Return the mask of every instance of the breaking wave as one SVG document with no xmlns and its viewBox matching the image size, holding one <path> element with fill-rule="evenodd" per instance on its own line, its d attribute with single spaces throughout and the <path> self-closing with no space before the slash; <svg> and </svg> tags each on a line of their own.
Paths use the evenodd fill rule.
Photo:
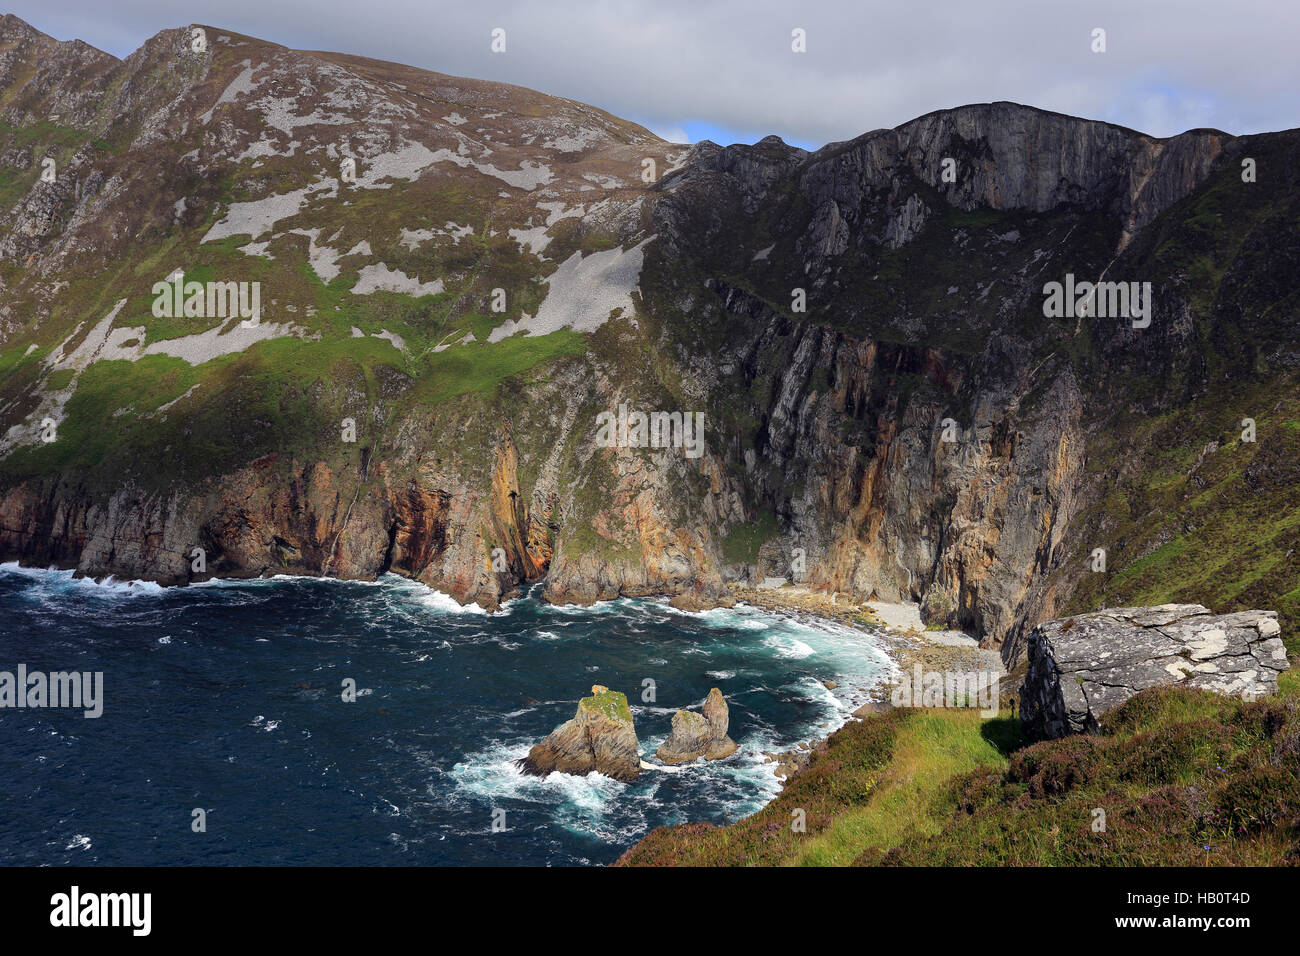
<svg viewBox="0 0 1300 956">
<path fill-rule="evenodd" d="M 754 812 L 780 792 L 767 754 L 836 730 L 896 670 L 877 636 L 845 625 L 747 606 L 699 612 L 681 611 L 658 599 L 620 599 L 585 608 L 549 606 L 527 594 L 492 614 L 394 574 L 370 583 L 294 576 L 210 581 L 192 588 L 76 577 L 74 572 L 0 565 L 0 613 L 6 617 L 10 658 L 49 668 L 104 671 L 105 714 L 90 727 L 53 712 L 15 711 L 5 718 L 10 746 L 0 749 L 0 775 L 29 781 L 34 818 L 59 823 L 50 835 L 0 828 L 0 858 L 26 865 L 379 864 L 608 864 L 652 827 L 695 820 L 725 823 Z M 644 772 L 628 785 L 599 775 L 529 777 L 516 766 L 532 745 L 569 718 L 594 682 L 625 692 L 633 710 Z M 667 765 L 654 756 L 679 708 L 697 708 L 714 685 L 726 695 L 737 753 L 722 761 Z M 214 803 L 225 841 L 159 840 L 153 822 L 171 812 L 179 796 Z M 81 840 L 79 834 L 106 834 L 113 840 Z"/>
</svg>

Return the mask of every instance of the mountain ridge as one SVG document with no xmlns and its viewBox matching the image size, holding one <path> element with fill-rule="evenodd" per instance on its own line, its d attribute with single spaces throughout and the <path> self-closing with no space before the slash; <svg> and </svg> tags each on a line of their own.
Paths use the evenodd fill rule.
<svg viewBox="0 0 1300 956">
<path fill-rule="evenodd" d="M 113 67 L 93 47 L 61 47 L 67 82 L 36 102 L 14 20 L 0 27 L 0 296 L 0 557 L 173 583 L 277 571 L 367 578 L 391 570 L 488 607 L 542 578 L 546 599 L 567 603 L 657 593 L 689 608 L 730 603 L 729 582 L 777 574 L 856 598 L 919 599 L 929 621 L 971 630 L 1015 660 L 1027 628 L 1066 608 L 1140 587 L 1175 594 L 1176 577 L 1121 576 L 1169 543 L 1168 514 L 1205 508 L 1195 469 L 1176 486 L 1132 457 L 1143 423 L 1118 424 L 1137 398 L 1196 423 L 1181 440 L 1200 448 L 1225 430 L 1221 392 L 1254 388 L 1245 402 L 1263 423 L 1267 390 L 1292 394 L 1295 284 L 1281 267 L 1295 251 L 1284 224 L 1297 202 L 1296 131 L 1240 137 L 1199 129 L 1165 138 L 1007 102 L 944 109 L 810 153 L 769 136 L 755 144 L 676 146 L 596 108 L 518 88 L 339 54 L 310 54 L 207 26 L 203 54 L 186 45 L 195 26 L 162 31 Z M 1153 329 L 1043 316 L 1041 285 L 1066 274 L 1153 283 Z M 252 331 L 212 317 L 151 315 L 152 286 L 178 269 L 199 282 L 262 282 L 265 317 Z M 596 446 L 593 421 L 618 405 L 705 414 L 707 453 L 692 460 L 676 449 Z M 1290 500 L 1278 483 L 1294 438 L 1280 404 L 1264 446 L 1236 449 L 1253 464 L 1225 470 L 1208 485 L 1226 496 L 1258 466 L 1274 508 Z M 1249 583 L 1200 603 L 1272 607 Z M 1105 543 L 1121 570 L 1090 580 L 1085 556 Z M 1250 148 L 1266 173 L 1247 192 L 1237 163 Z M 1130 483 L 1121 507 L 1092 476 Z M 1298 528 L 1281 521 L 1268 547 L 1290 546 Z M 1296 589 L 1288 572 L 1269 563 L 1268 586 Z M 56 182 L 40 182 L 41 158 L 56 159 Z M 57 440 L 39 441 L 42 420 L 57 420 Z M 338 439 L 350 419 L 358 440 Z"/>
</svg>

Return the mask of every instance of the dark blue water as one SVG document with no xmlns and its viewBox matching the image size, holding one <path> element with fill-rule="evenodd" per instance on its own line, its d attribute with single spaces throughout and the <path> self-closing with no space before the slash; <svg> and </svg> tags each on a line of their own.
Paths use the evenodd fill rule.
<svg viewBox="0 0 1300 956">
<path fill-rule="evenodd" d="M 444 595 L 392 576 L 372 584 L 294 578 L 165 589 L 150 585 L 74 580 L 69 573 L 0 567 L 0 671 L 103 671 L 104 716 L 86 720 L 80 711 L 0 709 L 0 864 L 399 864 L 608 864 L 653 826 L 690 820 L 731 821 L 762 807 L 779 789 L 761 751 L 787 747 L 837 727 L 891 666 L 874 636 L 848 628 L 745 608 L 688 615 L 655 601 L 620 600 L 584 610 L 555 608 L 525 597 L 495 616 L 463 610 Z M 651 764 L 677 707 L 698 706 L 713 685 L 727 695 L 738 754 L 727 761 L 647 770 L 630 785 L 599 776 L 523 777 L 513 763 L 573 713 L 594 682 L 628 693 L 645 761 Z M 207 810 L 207 832 L 191 832 L 193 809 Z M 340 699 L 345 677 L 359 689 L 355 703 Z M 656 682 L 654 702 L 641 701 L 646 678 Z M 505 832 L 492 830 L 496 810 L 504 810 Z"/>
</svg>

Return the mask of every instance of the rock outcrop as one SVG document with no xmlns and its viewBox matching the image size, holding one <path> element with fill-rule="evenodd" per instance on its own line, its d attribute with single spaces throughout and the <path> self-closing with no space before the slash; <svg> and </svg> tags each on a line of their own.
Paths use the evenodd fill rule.
<svg viewBox="0 0 1300 956">
<path fill-rule="evenodd" d="M 690 762 L 702 756 L 710 761 L 724 758 L 737 751 L 737 745 L 727 734 L 729 723 L 729 708 L 720 690 L 712 688 L 700 713 L 680 709 L 673 717 L 671 734 L 657 750 L 656 755 L 664 763 L 675 764 Z"/>
<path fill-rule="evenodd" d="M 1275 611 L 1252 610 L 1214 616 L 1203 605 L 1173 605 L 1111 609 L 1048 622 L 1033 629 L 1028 642 L 1029 671 L 1023 686 L 1022 721 L 1032 737 L 1057 738 L 1072 733 L 1099 732 L 1103 716 L 1140 691 L 1162 685 L 1188 686 L 1249 699 L 1276 693 L 1278 674 L 1289 666 Z"/>
<path fill-rule="evenodd" d="M 637 779 L 640 772 L 639 744 L 626 696 L 601 685 L 593 685 L 592 696 L 581 699 L 575 717 L 559 726 L 517 764 L 524 773 L 539 776 L 555 772 L 584 775 L 595 772 L 626 782 Z"/>
<path fill-rule="evenodd" d="M 923 183 L 957 208 L 1018 209 L 1041 213 L 1069 204 L 1108 209 L 1123 219 L 1125 238 L 1193 189 L 1207 174 L 1228 136 L 1215 130 L 1194 130 L 1164 140 L 1100 121 L 1088 121 L 1004 101 L 935 111 L 893 129 L 868 132 L 807 167 L 803 186 L 822 202 L 832 202 L 853 217 L 871 204 L 873 191 L 885 198 L 878 216 L 886 222 L 885 241 L 895 249 L 914 238 L 925 217 L 919 195 L 903 188 L 913 180 Z M 944 158 L 953 158 L 964 171 L 947 183 L 943 179 Z"/>
</svg>

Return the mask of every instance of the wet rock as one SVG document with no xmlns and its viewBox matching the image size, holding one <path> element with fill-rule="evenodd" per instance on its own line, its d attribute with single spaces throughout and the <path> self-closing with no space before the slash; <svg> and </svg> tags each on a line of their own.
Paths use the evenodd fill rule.
<svg viewBox="0 0 1300 956">
<path fill-rule="evenodd" d="M 795 750 L 787 752 L 765 752 L 764 756 L 768 762 L 776 763 L 773 771 L 778 780 L 785 782 L 808 766 L 811 754 L 801 751 Z"/>
<path fill-rule="evenodd" d="M 673 717 L 670 736 L 658 750 L 656 756 L 665 763 L 675 764 L 689 762 L 702 756 L 710 760 L 722 759 L 737 751 L 737 745 L 727 734 L 729 723 L 729 709 L 719 688 L 712 688 L 700 713 L 680 709 Z"/>
<path fill-rule="evenodd" d="M 703 755 L 708 746 L 709 738 L 709 724 L 702 714 L 679 709 L 672 718 L 672 729 L 668 739 L 659 748 L 655 756 L 666 763 L 682 763 L 691 761 Z"/>
<path fill-rule="evenodd" d="M 825 754 L 829 748 L 828 738 L 823 738 L 810 742 L 801 742 L 792 750 L 781 752 L 764 752 L 763 756 L 768 763 L 775 763 L 774 774 L 784 785 L 793 777 L 800 773 L 810 765 L 814 754 Z"/>
<path fill-rule="evenodd" d="M 637 779 L 640 772 L 639 746 L 626 696 L 601 685 L 593 685 L 591 696 L 581 699 L 575 717 L 564 723 L 531 749 L 527 757 L 516 764 L 526 774 L 541 776 L 554 772 L 582 775 L 597 772 L 625 782 Z"/>
</svg>

